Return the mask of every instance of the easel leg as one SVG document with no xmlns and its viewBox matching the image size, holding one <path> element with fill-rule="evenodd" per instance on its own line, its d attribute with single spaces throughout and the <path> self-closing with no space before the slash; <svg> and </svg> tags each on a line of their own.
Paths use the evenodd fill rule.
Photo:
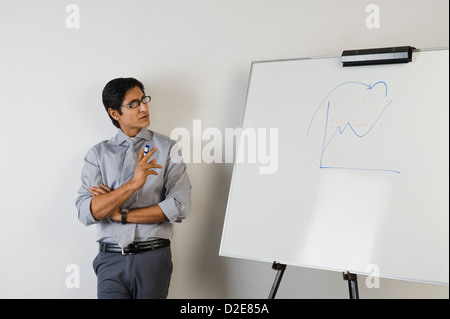
<svg viewBox="0 0 450 319">
<path fill-rule="evenodd" d="M 358 285 L 357 282 L 357 275 L 349 272 L 345 273 L 343 273 L 343 279 L 348 281 L 349 293 L 350 299 L 359 299 Z"/>
<path fill-rule="evenodd" d="M 268 299 L 274 299 L 281 281 L 283 275 L 286 268 L 286 266 L 285 264 L 281 264 L 277 262 L 273 262 L 272 269 L 277 270 L 277 274 L 274 281 L 272 288 L 269 295 Z"/>
</svg>

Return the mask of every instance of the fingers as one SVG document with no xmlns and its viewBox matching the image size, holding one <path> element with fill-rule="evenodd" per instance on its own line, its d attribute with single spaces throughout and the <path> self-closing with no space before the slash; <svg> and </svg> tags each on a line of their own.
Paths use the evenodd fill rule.
<svg viewBox="0 0 450 319">
<path fill-rule="evenodd" d="M 153 160 L 147 164 L 145 168 L 145 173 L 147 176 L 152 175 L 158 175 L 158 173 L 152 169 L 157 168 L 162 168 L 162 166 L 158 164 L 154 164 L 155 160 Z"/>
<path fill-rule="evenodd" d="M 153 159 L 148 162 L 149 158 L 158 150 L 157 146 L 152 149 L 144 156 L 144 151 L 145 147 L 139 152 L 138 159 L 139 161 L 143 161 L 147 162 L 147 165 L 145 167 L 146 169 L 157 168 L 162 168 L 164 167 L 156 163 L 156 159 Z"/>
<path fill-rule="evenodd" d="M 133 179 L 136 181 L 136 185 L 139 185 L 139 188 L 143 186 L 146 180 L 149 175 L 159 175 L 154 169 L 160 169 L 164 167 L 156 163 L 156 159 L 150 159 L 151 156 L 158 150 L 157 146 L 152 149 L 144 156 L 145 147 L 140 150 L 138 157 L 138 161 Z"/>
<path fill-rule="evenodd" d="M 143 153 L 144 155 L 144 148 L 142 149 L 141 150 L 138 155 L 138 161 L 141 161 L 144 156 Z"/>
<path fill-rule="evenodd" d="M 147 176 L 152 175 L 157 175 L 159 174 L 155 171 L 153 170 L 149 170 L 146 172 Z"/>
<path fill-rule="evenodd" d="M 156 159 L 152 159 L 149 163 L 147 163 L 145 167 L 147 176 L 152 175 L 158 175 L 158 173 L 151 169 L 158 168 L 164 168 L 161 165 L 157 164 L 156 163 Z"/>
<path fill-rule="evenodd" d="M 100 187 L 104 190 L 109 193 L 110 191 L 111 193 L 111 189 L 105 185 L 101 184 L 100 183 Z"/>
<path fill-rule="evenodd" d="M 101 184 L 100 183 L 99 187 L 91 187 L 90 186 L 89 191 L 93 197 L 94 196 L 95 196 L 108 193 L 111 192 L 111 189 L 105 185 Z"/>
<path fill-rule="evenodd" d="M 157 148 L 158 147 L 156 147 L 151 150 L 144 156 L 144 153 L 145 147 L 141 149 L 138 155 L 138 160 L 140 161 L 145 157 L 148 161 L 148 158 L 156 152 Z"/>
<path fill-rule="evenodd" d="M 145 156 L 140 159 L 143 160 L 148 163 L 146 163 L 145 169 L 158 168 L 162 168 L 164 167 L 156 163 L 156 159 L 153 159 L 148 162 L 148 159 L 156 152 L 158 148 L 156 147 L 151 150 Z M 141 151 L 143 155 L 143 150 L 141 150 Z"/>
<path fill-rule="evenodd" d="M 145 158 L 147 162 L 148 160 L 158 149 L 159 148 L 155 147 L 149 151 L 146 155 L 141 157 L 140 159 Z M 144 153 L 144 149 L 146 148 L 143 148 L 140 153 L 142 152 L 142 156 Z"/>
<path fill-rule="evenodd" d="M 156 161 L 156 159 L 152 159 L 149 163 L 147 163 L 146 167 L 147 169 L 154 168 L 162 168 L 164 167 L 160 165 L 155 163 Z"/>
<path fill-rule="evenodd" d="M 153 155 L 158 149 L 159 148 L 155 147 L 149 151 L 146 156 L 149 157 Z"/>
<path fill-rule="evenodd" d="M 89 191 L 93 197 L 94 196 L 100 195 L 106 193 L 106 191 L 100 188 L 96 187 L 91 187 L 90 186 Z"/>
</svg>

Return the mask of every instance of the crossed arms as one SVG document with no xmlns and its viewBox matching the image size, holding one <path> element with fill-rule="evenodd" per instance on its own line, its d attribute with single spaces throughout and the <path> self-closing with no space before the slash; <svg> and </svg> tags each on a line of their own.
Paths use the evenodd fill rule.
<svg viewBox="0 0 450 319">
<path fill-rule="evenodd" d="M 89 191 L 93 197 L 90 206 L 91 212 L 95 220 L 99 221 L 105 218 L 110 218 L 115 221 L 120 221 L 121 218 L 120 207 L 132 194 L 138 190 L 145 184 L 146 180 L 149 175 L 159 175 L 153 168 L 162 168 L 162 166 L 156 163 L 156 158 L 148 162 L 149 158 L 154 154 L 157 149 L 155 146 L 147 155 L 143 155 L 143 149 L 139 152 L 137 166 L 133 178 L 128 182 L 114 190 L 100 183 L 99 187 L 90 186 Z M 148 207 L 138 208 L 130 210 L 127 215 L 127 221 L 131 223 L 140 223 L 144 224 L 165 222 L 169 219 L 163 212 L 159 205 L 154 205 Z"/>
</svg>

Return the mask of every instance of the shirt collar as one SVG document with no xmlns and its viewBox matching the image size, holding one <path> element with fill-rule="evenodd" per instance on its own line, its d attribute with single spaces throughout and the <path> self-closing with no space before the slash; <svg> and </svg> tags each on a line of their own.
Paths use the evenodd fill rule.
<svg viewBox="0 0 450 319">
<path fill-rule="evenodd" d="M 130 144 L 132 139 L 125 134 L 120 128 L 118 132 L 116 135 L 111 141 L 113 143 L 117 145 L 120 145 L 126 141 Z M 151 140 L 153 135 L 151 131 L 146 128 L 142 128 L 138 134 L 137 133 L 136 137 L 139 138 L 146 140 Z"/>
</svg>

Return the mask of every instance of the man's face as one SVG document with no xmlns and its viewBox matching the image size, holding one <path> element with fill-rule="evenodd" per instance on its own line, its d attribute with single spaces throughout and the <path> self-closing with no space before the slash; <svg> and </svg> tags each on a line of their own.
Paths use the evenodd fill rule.
<svg viewBox="0 0 450 319">
<path fill-rule="evenodd" d="M 150 126 L 150 120 L 148 108 L 148 104 L 141 102 L 139 107 L 132 109 L 128 107 L 121 107 L 122 115 L 116 110 L 109 109 L 108 111 L 114 119 L 118 121 L 123 132 L 127 135 L 131 137 L 135 136 L 141 129 Z M 128 90 L 125 95 L 122 105 L 129 105 L 135 101 L 141 101 L 144 96 L 144 94 L 139 87 L 135 87 Z"/>
</svg>

